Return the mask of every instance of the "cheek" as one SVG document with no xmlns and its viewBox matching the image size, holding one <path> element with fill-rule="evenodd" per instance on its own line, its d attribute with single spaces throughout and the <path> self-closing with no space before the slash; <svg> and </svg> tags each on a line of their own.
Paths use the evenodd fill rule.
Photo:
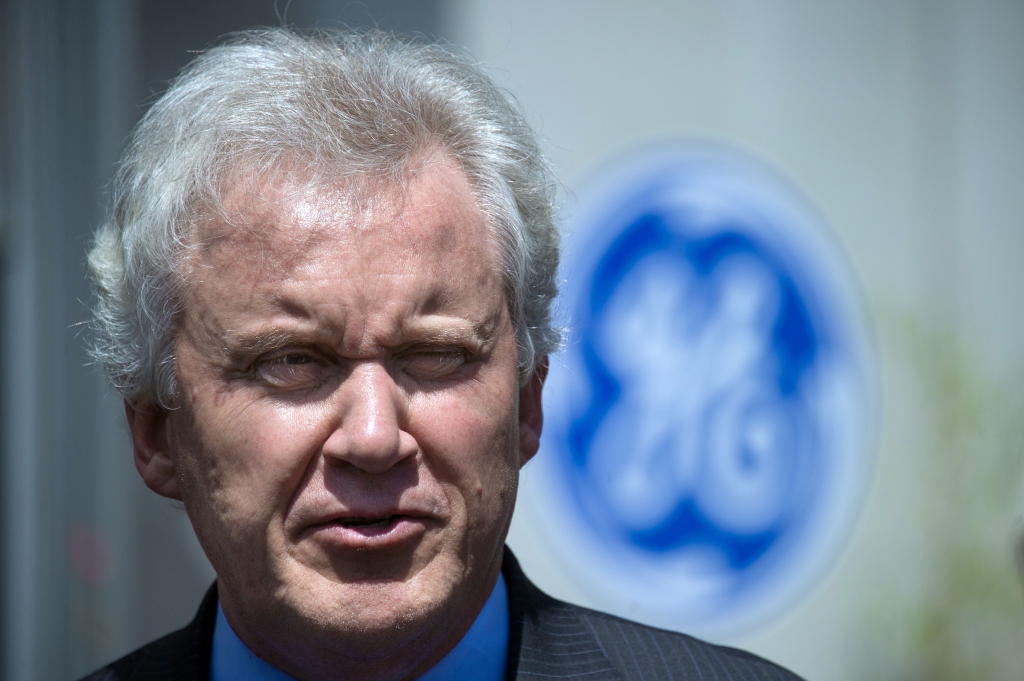
<svg viewBox="0 0 1024 681">
<path fill-rule="evenodd" d="M 466 521 L 487 526 L 502 522 L 514 503 L 518 466 L 518 428 L 514 402 L 508 395 L 496 400 L 486 400 L 476 393 L 471 400 L 457 394 L 436 393 L 417 396 L 410 405 L 410 429 L 424 454 L 425 464 L 447 491 L 453 508 L 464 508 Z"/>
<path fill-rule="evenodd" d="M 220 526 L 222 531 L 240 540 L 271 525 L 279 523 L 315 452 L 323 420 L 320 410 L 308 407 L 300 409 L 286 405 L 260 405 L 222 398 L 215 403 L 198 403 L 192 413 L 200 415 L 190 428 L 182 429 L 182 449 L 188 460 L 183 483 L 186 507 L 206 508 L 215 517 L 208 519 Z"/>
</svg>

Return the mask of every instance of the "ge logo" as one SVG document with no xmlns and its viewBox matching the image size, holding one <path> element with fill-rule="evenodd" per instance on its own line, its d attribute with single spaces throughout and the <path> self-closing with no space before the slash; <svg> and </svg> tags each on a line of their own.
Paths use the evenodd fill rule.
<svg viewBox="0 0 1024 681">
<path fill-rule="evenodd" d="M 513 545 L 530 535 L 522 550 L 538 578 L 563 596 L 659 626 L 725 636 L 768 619 L 810 587 L 839 551 L 861 502 L 870 469 L 873 423 L 874 374 L 858 294 L 838 246 L 830 240 L 820 218 L 796 190 L 773 173 L 732 152 L 681 147 L 626 158 L 582 196 L 570 229 L 562 303 L 571 333 L 567 349 L 554 359 L 546 394 L 548 420 L 541 456 L 526 472 Z"/>
</svg>

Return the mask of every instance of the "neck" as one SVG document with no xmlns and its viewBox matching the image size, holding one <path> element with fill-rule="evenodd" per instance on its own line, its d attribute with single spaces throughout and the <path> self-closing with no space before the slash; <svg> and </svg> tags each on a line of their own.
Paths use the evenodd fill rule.
<svg viewBox="0 0 1024 681">
<path fill-rule="evenodd" d="M 457 603 L 454 599 L 419 621 L 402 621 L 397 616 L 393 625 L 370 633 L 315 630 L 310 633 L 308 625 L 301 634 L 298 628 L 281 622 L 270 631 L 262 632 L 246 626 L 246 619 L 233 607 L 235 600 L 222 593 L 221 602 L 225 617 L 238 638 L 259 657 L 294 678 L 312 681 L 343 679 L 347 681 L 399 681 L 416 679 L 433 667 L 454 649 L 472 626 L 491 594 L 500 573 L 500 563 L 481 588 L 471 589 L 472 597 Z M 257 621 L 274 621 L 259 617 Z"/>
</svg>

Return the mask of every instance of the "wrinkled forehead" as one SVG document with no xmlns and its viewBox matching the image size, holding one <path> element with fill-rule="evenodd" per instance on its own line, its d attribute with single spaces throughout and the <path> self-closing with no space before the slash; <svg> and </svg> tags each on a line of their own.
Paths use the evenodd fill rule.
<svg viewBox="0 0 1024 681">
<path fill-rule="evenodd" d="M 498 265 L 493 234 L 479 206 L 465 173 L 444 153 L 432 153 L 410 161 L 397 173 L 365 173 L 348 175 L 328 169 L 312 169 L 283 165 L 270 171 L 227 173 L 215 200 L 194 221 L 185 246 L 185 278 L 190 280 L 193 268 L 206 260 L 222 260 L 228 253 L 232 259 L 243 259 L 248 267 L 258 263 L 268 267 L 286 267 L 326 244 L 353 243 L 373 232 L 379 237 L 382 231 L 395 242 L 403 244 L 412 252 L 433 250 L 466 251 L 486 250 Z"/>
</svg>

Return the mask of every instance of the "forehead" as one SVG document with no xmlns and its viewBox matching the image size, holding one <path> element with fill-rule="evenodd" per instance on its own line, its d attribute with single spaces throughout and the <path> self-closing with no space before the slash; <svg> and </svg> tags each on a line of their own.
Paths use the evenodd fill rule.
<svg viewBox="0 0 1024 681">
<path fill-rule="evenodd" d="M 225 189 L 217 211 L 198 221 L 186 249 L 186 280 L 195 280 L 196 266 L 203 267 L 214 261 L 231 269 L 276 271 L 280 273 L 307 263 L 325 251 L 344 249 L 360 251 L 360 260 L 370 261 L 380 257 L 430 259 L 444 255 L 447 259 L 482 260 L 497 270 L 497 251 L 493 233 L 477 203 L 465 173 L 444 154 L 436 153 L 409 164 L 397 179 L 363 177 L 334 179 L 320 175 L 283 170 L 275 173 L 240 177 Z"/>
<path fill-rule="evenodd" d="M 288 173 L 240 184 L 225 193 L 221 215 L 200 224 L 188 246 L 183 273 L 183 333 L 227 349 L 234 339 L 284 332 L 310 334 L 354 353 L 371 353 L 413 337 L 416 329 L 464 327 L 488 336 L 508 313 L 504 280 L 492 234 L 462 171 L 442 157 L 410 170 L 400 183 L 311 182 Z"/>
</svg>

